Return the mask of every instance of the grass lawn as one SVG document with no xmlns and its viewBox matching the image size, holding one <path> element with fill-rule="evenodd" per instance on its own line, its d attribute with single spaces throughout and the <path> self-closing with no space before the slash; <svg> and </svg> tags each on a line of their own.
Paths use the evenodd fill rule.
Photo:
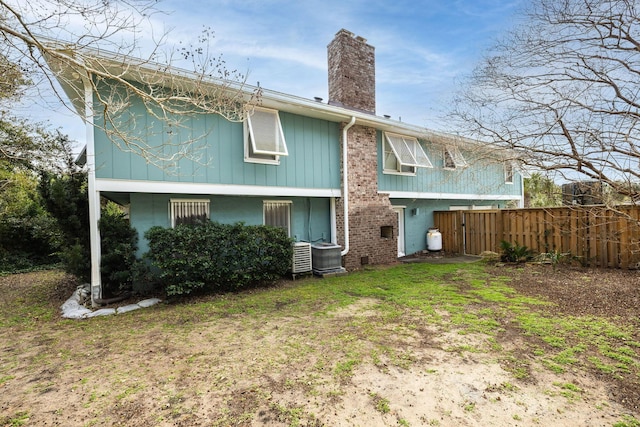
<svg viewBox="0 0 640 427">
<path fill-rule="evenodd" d="M 279 282 L 275 287 L 190 299 L 113 316 L 78 321 L 59 318 L 59 307 L 75 288 L 74 280 L 60 272 L 50 271 L 0 277 L 0 426 L 41 425 L 90 426 L 220 426 L 241 425 L 308 426 L 361 425 L 440 426 L 581 425 L 640 426 L 637 406 L 640 384 L 640 336 L 637 323 L 614 316 L 575 315 L 562 312 L 558 301 L 524 291 L 512 284 L 543 280 L 555 274 L 550 268 L 503 270 L 479 264 L 432 264 L 422 263 L 370 269 L 340 277 Z M 587 283 L 578 271 L 569 282 Z"/>
</svg>

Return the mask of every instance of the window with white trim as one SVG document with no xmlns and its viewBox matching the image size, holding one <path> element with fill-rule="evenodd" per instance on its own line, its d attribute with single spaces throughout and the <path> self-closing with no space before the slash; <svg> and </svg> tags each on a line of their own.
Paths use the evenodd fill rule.
<svg viewBox="0 0 640 427">
<path fill-rule="evenodd" d="M 252 107 L 246 111 L 246 117 L 244 123 L 244 156 L 246 162 L 273 164 L 279 164 L 279 160 L 280 156 L 287 156 L 288 152 L 278 112 L 279 111 L 260 107 Z"/>
<path fill-rule="evenodd" d="M 430 168 L 434 167 L 416 138 L 385 132 L 383 135 L 383 170 L 385 173 L 406 174 L 415 175 L 417 167 Z"/>
<path fill-rule="evenodd" d="M 291 236 L 291 209 L 292 201 L 263 201 L 263 223 L 266 225 L 277 227 L 284 229 L 289 237 Z"/>
<path fill-rule="evenodd" d="M 443 151 L 444 165 L 444 169 L 450 169 L 463 168 L 468 166 L 466 161 L 457 147 L 453 146 L 445 146 Z"/>
<path fill-rule="evenodd" d="M 171 226 L 173 229 L 176 225 L 183 224 L 194 224 L 208 220 L 210 216 L 210 201 L 207 199 L 170 199 L 169 207 Z"/>
<path fill-rule="evenodd" d="M 514 180 L 514 167 L 512 163 L 510 162 L 504 162 L 504 167 L 505 183 L 509 184 L 513 184 Z"/>
</svg>

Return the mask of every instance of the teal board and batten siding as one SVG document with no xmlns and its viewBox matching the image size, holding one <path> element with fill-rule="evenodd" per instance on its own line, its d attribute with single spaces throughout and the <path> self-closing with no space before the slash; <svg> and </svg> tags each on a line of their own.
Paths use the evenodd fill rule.
<svg viewBox="0 0 640 427">
<path fill-rule="evenodd" d="M 148 243 L 144 237 L 144 233 L 153 226 L 170 227 L 169 208 L 170 199 L 188 198 L 193 199 L 210 199 L 210 217 L 212 221 L 228 224 L 243 222 L 249 225 L 263 225 L 263 200 L 291 200 L 291 236 L 297 240 L 313 242 L 322 241 L 329 241 L 331 237 L 330 210 L 330 204 L 329 199 L 296 197 L 291 198 L 222 196 L 211 196 L 176 194 L 151 194 L 135 193 L 130 195 L 130 222 L 132 227 L 136 229 L 139 237 L 138 257 L 148 251 Z"/>
<path fill-rule="evenodd" d="M 405 207 L 404 211 L 405 243 L 405 253 L 409 255 L 427 249 L 426 240 L 426 235 L 430 227 L 434 227 L 434 211 L 445 211 L 456 206 L 469 206 L 474 205 L 476 208 L 480 206 L 485 206 L 489 209 L 497 207 L 505 207 L 506 201 L 471 200 L 467 201 L 455 200 L 431 200 L 409 199 L 393 199 L 391 203 L 395 206 L 401 206 Z M 444 246 L 443 250 L 448 250 Z"/>
<path fill-rule="evenodd" d="M 429 193 L 508 196 L 521 196 L 520 175 L 514 170 L 514 184 L 505 183 L 504 167 L 502 163 L 490 162 L 486 159 L 476 159 L 473 152 L 461 150 L 461 152 L 469 164 L 468 167 L 452 170 L 444 169 L 443 149 L 441 145 L 434 144 L 420 139 L 420 143 L 433 165 L 433 168 L 417 168 L 416 176 L 390 174 L 383 172 L 382 133 L 378 131 L 378 173 L 379 191 L 386 192 L 401 192 L 424 193 L 426 198 Z"/>
<path fill-rule="evenodd" d="M 181 142 L 192 140 L 195 154 L 200 157 L 199 161 L 184 159 L 179 162 L 177 170 L 151 164 L 140 155 L 118 148 L 102 129 L 102 114 L 96 114 L 95 142 L 96 164 L 96 179 L 105 179 L 241 185 L 271 186 L 295 188 L 340 189 L 340 131 L 337 123 L 283 112 L 279 112 L 289 155 L 280 157 L 280 165 L 270 165 L 244 162 L 244 149 L 243 123 L 231 122 L 218 115 L 186 115 L 180 125 L 170 129 L 159 120 L 148 114 L 142 104 L 133 100 L 127 118 L 123 118 L 121 125 L 129 133 L 144 141 L 163 155 L 171 154 Z"/>
<path fill-rule="evenodd" d="M 510 203 L 509 196 L 520 197 L 522 189 L 520 175 L 515 171 L 513 183 L 505 183 L 504 166 L 500 163 L 475 158 L 473 153 L 460 150 L 469 164 L 466 168 L 452 170 L 444 169 L 443 149 L 441 145 L 433 144 L 421 139 L 420 143 L 433 165 L 433 168 L 418 168 L 415 176 L 387 174 L 383 172 L 382 151 L 382 133 L 378 132 L 378 152 L 380 161 L 378 167 L 379 191 L 392 193 L 405 192 L 412 194 L 411 198 L 394 197 L 390 200 L 394 206 L 404 206 L 405 253 L 410 254 L 427 249 L 426 236 L 429 228 L 434 226 L 433 211 L 448 210 L 452 207 L 468 206 L 493 208 L 498 207 L 504 208 Z M 454 198 L 446 198 L 447 194 Z M 490 199 L 494 195 L 496 199 Z"/>
</svg>

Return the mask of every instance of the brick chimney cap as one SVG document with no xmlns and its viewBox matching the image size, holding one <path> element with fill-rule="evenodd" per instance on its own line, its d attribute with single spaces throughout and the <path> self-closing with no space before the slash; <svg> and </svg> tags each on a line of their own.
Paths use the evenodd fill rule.
<svg viewBox="0 0 640 427">
<path fill-rule="evenodd" d="M 344 29 L 342 29 L 336 33 L 336 36 L 343 34 L 350 37 L 354 37 L 354 33 L 351 32 L 343 28 Z"/>
</svg>

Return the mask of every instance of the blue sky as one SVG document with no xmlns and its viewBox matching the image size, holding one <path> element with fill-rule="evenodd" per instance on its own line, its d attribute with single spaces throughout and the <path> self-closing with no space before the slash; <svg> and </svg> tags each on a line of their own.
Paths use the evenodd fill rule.
<svg viewBox="0 0 640 427">
<path fill-rule="evenodd" d="M 228 69 L 236 69 L 248 75 L 247 83 L 254 85 L 258 82 L 265 88 L 306 98 L 321 97 L 327 100 L 327 70 L 326 47 L 340 29 L 344 28 L 365 38 L 376 50 L 377 115 L 387 114 L 402 121 L 436 130 L 451 131 L 441 117 L 449 100 L 465 75 L 469 74 L 488 47 L 516 21 L 520 9 L 527 0 L 323 0 L 222 0 L 216 1 L 170 0 L 159 3 L 159 8 L 167 12 L 152 16 L 155 31 L 170 30 L 168 45 L 193 42 L 204 27 L 210 27 L 216 33 L 211 45 L 213 53 L 224 55 Z M 55 113 L 50 105 L 46 111 L 31 107 L 32 118 L 49 121 L 52 127 L 59 127 L 73 139 L 83 144 L 85 131 L 81 121 L 67 112 Z"/>
</svg>

